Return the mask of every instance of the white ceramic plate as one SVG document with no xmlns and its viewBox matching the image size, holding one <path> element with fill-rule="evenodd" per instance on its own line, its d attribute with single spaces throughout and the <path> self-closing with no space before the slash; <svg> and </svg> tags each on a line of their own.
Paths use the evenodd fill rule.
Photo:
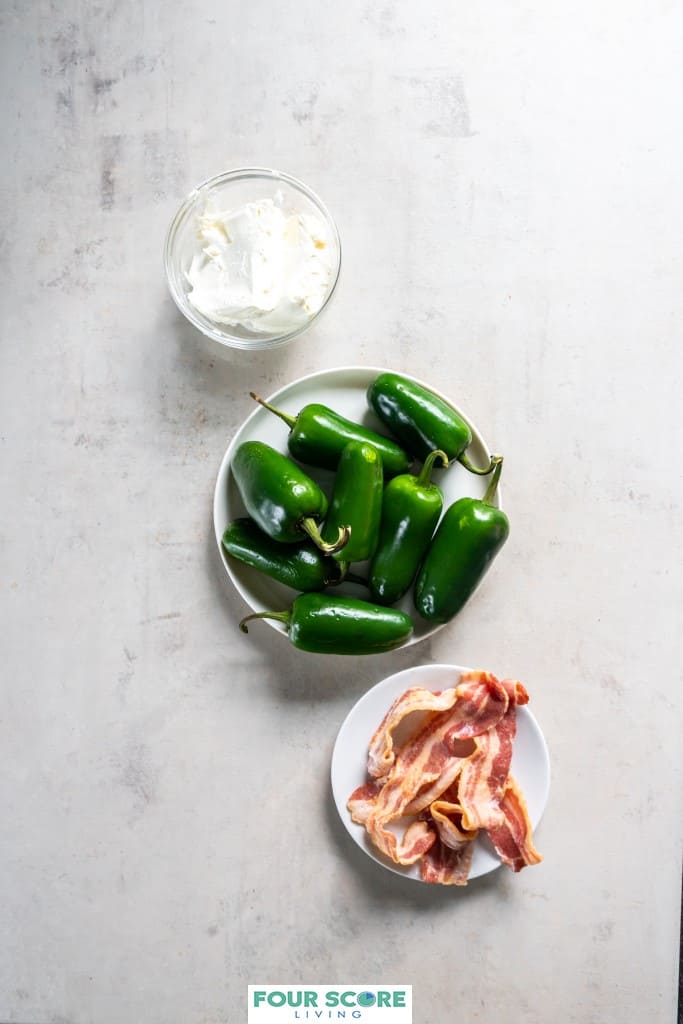
<svg viewBox="0 0 683 1024">
<path fill-rule="evenodd" d="M 234 452 L 245 441 L 260 440 L 286 454 L 289 429 L 284 422 L 261 406 L 255 405 L 254 410 L 237 432 L 224 455 L 218 474 L 214 498 L 214 524 L 216 539 L 223 563 L 232 582 L 252 611 L 283 610 L 291 605 L 295 592 L 246 565 L 228 557 L 220 542 L 229 521 L 246 514 L 230 468 Z M 295 415 L 310 402 L 325 404 L 347 418 L 364 424 L 386 435 L 386 429 L 369 407 L 366 397 L 367 388 L 378 375 L 387 370 L 380 368 L 351 366 L 317 372 L 291 383 L 270 396 L 261 396 L 278 408 Z M 447 470 L 436 469 L 432 477 L 444 492 L 444 509 L 462 496 L 484 497 L 489 477 L 475 476 L 456 463 Z M 491 450 L 465 413 L 430 384 L 418 381 L 451 405 L 469 424 L 474 439 L 467 452 L 472 462 L 479 467 L 487 464 Z M 412 637 L 404 646 L 408 646 L 432 634 L 442 627 L 432 625 L 419 618 L 412 603 L 410 590 L 397 606 L 413 617 L 414 629 Z M 334 477 L 332 473 L 304 465 L 305 471 L 322 486 L 329 498 Z M 368 597 L 366 589 L 350 584 L 344 584 L 334 590 L 363 598 Z M 265 620 L 273 628 L 284 634 L 286 630 L 281 622 Z M 500 487 L 494 503 L 501 508 Z M 363 574 L 363 566 L 354 566 L 354 570 Z"/>
<path fill-rule="evenodd" d="M 378 863 L 392 872 L 421 882 L 419 863 L 405 867 L 397 865 L 381 854 L 370 841 L 364 827 L 353 822 L 346 806 L 350 794 L 367 780 L 366 766 L 369 741 L 393 701 L 411 686 L 421 686 L 434 692 L 456 686 L 465 668 L 451 665 L 426 665 L 407 669 L 386 678 L 369 691 L 354 705 L 340 728 L 332 754 L 331 775 L 333 795 L 342 822 L 357 845 Z M 550 782 L 550 768 L 548 751 L 541 729 L 527 706 L 518 708 L 516 737 L 514 742 L 511 772 L 525 797 L 532 826 L 537 827 L 547 802 Z M 476 839 L 469 880 L 497 869 L 502 864 L 487 837 L 482 835 Z"/>
</svg>

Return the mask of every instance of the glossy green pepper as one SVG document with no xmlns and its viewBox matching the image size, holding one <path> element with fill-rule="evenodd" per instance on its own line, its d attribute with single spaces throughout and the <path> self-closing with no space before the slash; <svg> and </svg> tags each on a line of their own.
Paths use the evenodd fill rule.
<svg viewBox="0 0 683 1024">
<path fill-rule="evenodd" d="M 469 471 L 479 475 L 486 475 L 494 468 L 493 456 L 487 468 L 475 468 L 465 453 L 472 440 L 471 429 L 464 419 L 448 404 L 429 390 L 409 379 L 394 373 L 386 372 L 377 377 L 368 390 L 367 397 L 370 405 L 392 433 L 411 454 L 424 461 L 432 450 L 444 451 L 450 461 L 458 461 Z"/>
<path fill-rule="evenodd" d="M 250 391 L 252 398 L 280 418 L 289 426 L 288 448 L 293 457 L 304 463 L 332 470 L 336 469 L 345 446 L 351 441 L 371 444 L 381 453 L 385 477 L 389 477 L 406 472 L 412 461 L 403 449 L 394 441 L 347 419 L 325 405 L 312 403 L 305 406 L 296 417 L 275 408 Z"/>
<path fill-rule="evenodd" d="M 278 542 L 289 543 L 300 542 L 306 534 L 321 551 L 330 554 L 343 547 L 349 536 L 349 530 L 341 531 L 335 543 L 329 544 L 322 540 L 318 524 L 327 513 L 327 499 L 321 488 L 287 457 L 263 442 L 247 440 L 238 447 L 231 464 L 231 470 L 248 514 L 266 534 Z"/>
<path fill-rule="evenodd" d="M 256 613 L 245 617 L 239 624 L 242 632 L 248 632 L 247 623 L 258 618 L 272 618 L 284 623 L 293 645 L 302 650 L 315 653 L 350 655 L 360 655 L 386 652 L 402 645 L 412 635 L 412 618 L 399 610 L 348 597 L 308 593 L 296 598 L 289 611 Z"/>
<path fill-rule="evenodd" d="M 490 567 L 491 563 L 509 535 L 509 520 L 505 513 L 491 504 L 497 487 L 502 467 L 502 457 L 496 456 L 494 471 L 483 499 L 467 497 L 461 498 L 448 508 L 429 547 L 423 564 L 417 576 L 414 593 L 415 607 L 423 618 L 434 623 L 445 623 L 458 613 L 470 597 Z"/>
<path fill-rule="evenodd" d="M 343 526 L 348 526 L 351 531 L 350 539 L 341 551 L 332 556 L 345 562 L 365 561 L 370 558 L 377 546 L 382 505 L 383 484 L 382 457 L 376 448 L 370 444 L 352 441 L 347 444 L 341 455 L 328 512 L 321 533 L 324 540 L 330 542 L 336 537 Z"/>
<path fill-rule="evenodd" d="M 442 512 L 443 495 L 439 487 L 430 480 L 435 460 L 440 460 L 444 466 L 448 467 L 448 459 L 443 451 L 436 450 L 428 456 L 419 475 L 400 475 L 388 482 L 384 491 L 379 541 L 369 572 L 369 588 L 372 599 L 384 604 L 392 604 L 399 600 L 410 588 Z"/>
<path fill-rule="evenodd" d="M 222 539 L 222 546 L 229 555 L 276 580 L 296 590 L 304 592 L 321 590 L 330 585 L 338 584 L 344 577 L 344 564 L 336 561 L 333 557 L 325 555 L 310 543 L 284 544 L 274 540 L 262 531 L 251 519 L 244 517 L 232 521 L 225 530 Z"/>
</svg>

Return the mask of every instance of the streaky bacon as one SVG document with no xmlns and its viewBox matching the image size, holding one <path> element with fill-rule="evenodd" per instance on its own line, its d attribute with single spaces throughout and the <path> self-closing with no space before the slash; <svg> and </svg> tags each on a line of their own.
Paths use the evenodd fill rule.
<svg viewBox="0 0 683 1024">
<path fill-rule="evenodd" d="M 347 808 L 350 810 L 353 821 L 364 825 L 374 806 L 375 800 L 381 789 L 381 784 L 377 782 L 372 781 L 363 784 L 352 793 L 347 802 Z"/>
<path fill-rule="evenodd" d="M 470 758 L 460 774 L 459 799 L 463 809 L 463 825 L 469 831 L 497 827 L 502 821 L 503 816 L 500 806 L 509 772 L 512 754 L 512 744 L 516 731 L 516 706 L 512 704 L 501 722 L 487 733 L 475 739 L 476 751 Z"/>
<path fill-rule="evenodd" d="M 462 675 L 461 681 L 456 689 L 457 711 L 457 719 L 450 734 L 446 737 L 450 740 L 464 740 L 473 738 L 486 732 L 495 726 L 504 716 L 508 708 L 510 697 L 503 684 L 490 673 L 477 670 Z"/>
<path fill-rule="evenodd" d="M 541 863 L 542 857 L 533 845 L 532 829 L 523 795 L 514 779 L 509 776 L 501 803 L 504 821 L 496 828 L 488 830 L 488 834 L 501 860 L 518 873 L 523 867 Z"/>
<path fill-rule="evenodd" d="M 370 740 L 368 755 L 368 774 L 374 778 L 381 778 L 387 775 L 395 762 L 395 755 L 393 739 L 393 733 L 406 716 L 417 711 L 429 711 L 436 712 L 446 710 L 451 707 L 455 699 L 455 689 L 448 689 L 442 692 L 432 692 L 420 687 L 414 687 L 407 690 L 395 700 Z"/>
<path fill-rule="evenodd" d="M 423 857 L 421 867 L 421 877 L 424 882 L 436 884 L 465 886 L 467 882 L 474 850 L 474 842 L 463 842 L 458 849 L 452 849 L 438 839 L 428 852 Z"/>
<path fill-rule="evenodd" d="M 438 693 L 412 687 L 395 700 L 371 739 L 368 760 L 369 781 L 357 788 L 347 801 L 353 820 L 364 825 L 375 846 L 396 863 L 408 865 L 422 858 L 423 881 L 460 885 L 466 884 L 478 829 L 487 830 L 502 860 L 516 871 L 541 859 L 533 844 L 529 820 L 522 794 L 509 775 L 513 741 L 516 733 L 516 707 L 529 701 L 524 685 L 514 679 L 499 681 L 489 673 L 478 671 L 463 674 L 458 686 Z M 407 715 L 423 712 L 397 747 L 393 733 Z M 421 816 L 408 825 L 401 838 L 388 826 L 401 824 L 400 819 L 417 814 Z"/>
<path fill-rule="evenodd" d="M 456 798 L 442 798 L 434 801 L 429 808 L 429 812 L 441 842 L 446 846 L 457 851 L 464 843 L 471 843 L 478 836 L 478 830 L 466 830 L 462 823 L 463 808 Z"/>
<path fill-rule="evenodd" d="M 396 849 L 398 864 L 409 865 L 414 863 L 426 854 L 435 842 L 437 838 L 436 833 L 427 822 L 418 819 L 409 825 Z"/>
<path fill-rule="evenodd" d="M 473 741 L 468 741 L 471 748 L 464 751 L 457 751 L 458 755 L 450 758 L 446 763 L 443 771 L 433 782 L 429 783 L 419 790 L 410 802 L 404 809 L 403 813 L 407 815 L 419 813 L 428 807 L 450 787 L 452 783 L 456 782 L 463 766 L 464 759 L 470 756 L 474 751 Z"/>
<path fill-rule="evenodd" d="M 434 693 L 419 687 L 410 688 L 395 700 L 380 725 L 371 738 L 368 756 L 368 774 L 374 778 L 384 778 L 395 764 L 396 754 L 394 748 L 393 733 L 406 716 L 417 711 L 438 713 L 457 708 L 453 723 L 452 739 L 467 739 L 486 731 L 499 721 L 506 712 L 509 701 L 508 689 L 491 674 L 478 670 L 463 674 L 457 687 Z"/>
<path fill-rule="evenodd" d="M 529 701 L 529 696 L 527 691 L 523 684 L 516 680 L 508 679 L 504 679 L 501 683 L 509 697 L 509 701 L 519 706 L 526 705 Z"/>
<path fill-rule="evenodd" d="M 374 802 L 374 806 L 366 820 L 366 828 L 375 845 L 384 853 L 399 863 L 403 863 L 399 854 L 397 838 L 388 825 L 405 814 L 407 807 L 423 787 L 444 775 L 448 766 L 451 775 L 456 775 L 467 758 L 454 756 L 451 746 L 444 741 L 444 737 L 452 727 L 450 712 L 442 712 L 432 717 L 401 749 L 392 768 Z"/>
<path fill-rule="evenodd" d="M 503 822 L 503 813 L 500 806 L 509 772 L 512 755 L 512 747 L 516 732 L 516 705 L 528 703 L 529 698 L 525 687 L 517 680 L 503 680 L 502 686 L 508 696 L 509 704 L 504 717 L 485 734 L 475 737 L 476 751 L 460 774 L 459 797 L 464 810 L 463 823 L 466 830 L 497 828 Z"/>
</svg>

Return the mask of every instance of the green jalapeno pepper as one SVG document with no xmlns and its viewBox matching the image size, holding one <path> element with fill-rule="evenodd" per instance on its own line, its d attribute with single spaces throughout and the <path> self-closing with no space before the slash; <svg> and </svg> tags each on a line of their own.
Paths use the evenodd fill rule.
<svg viewBox="0 0 683 1024">
<path fill-rule="evenodd" d="M 431 481 L 431 474 L 437 458 L 447 467 L 448 459 L 443 451 L 436 450 L 428 456 L 419 475 L 400 475 L 388 482 L 384 491 L 379 540 L 369 573 L 369 587 L 372 600 L 385 604 L 393 604 L 403 596 L 412 584 L 425 551 L 431 539 L 443 509 L 443 495 L 439 487 Z"/>
<path fill-rule="evenodd" d="M 372 445 L 381 453 L 385 477 L 389 477 L 406 472 L 412 461 L 403 449 L 394 441 L 347 419 L 326 406 L 319 404 L 307 404 L 296 417 L 277 409 L 250 391 L 252 398 L 280 418 L 289 426 L 288 449 L 296 459 L 306 464 L 333 470 L 337 467 L 343 449 L 351 440 Z"/>
<path fill-rule="evenodd" d="M 429 547 L 416 581 L 414 593 L 415 606 L 422 617 L 433 623 L 445 623 L 460 611 L 488 570 L 495 556 L 509 536 L 509 520 L 505 513 L 491 504 L 498 484 L 502 467 L 502 457 L 496 456 L 495 468 L 485 495 L 483 499 L 461 498 L 448 508 Z"/>
<path fill-rule="evenodd" d="M 231 470 L 248 514 L 266 534 L 278 542 L 293 543 L 301 541 L 306 534 L 321 551 L 330 554 L 342 548 L 348 540 L 349 530 L 341 530 L 335 543 L 326 543 L 321 537 L 318 522 L 324 518 L 327 510 L 327 499 L 320 487 L 289 459 L 268 445 L 258 441 L 246 441 L 239 446 L 232 460 Z"/>
<path fill-rule="evenodd" d="M 298 591 L 319 591 L 330 585 L 337 584 L 343 580 L 345 566 L 330 556 L 324 555 L 310 543 L 292 544 L 283 544 L 270 538 L 251 519 L 244 517 L 230 522 L 222 537 L 222 546 L 229 555 L 276 580 Z"/>
<path fill-rule="evenodd" d="M 430 391 L 409 379 L 393 373 L 387 372 L 378 376 L 370 386 L 367 395 L 369 404 L 409 453 L 424 461 L 432 450 L 443 450 L 450 461 L 458 461 L 470 472 L 485 476 L 494 469 L 493 456 L 487 468 L 476 468 L 464 452 L 472 441 L 471 429 L 462 417 L 448 404 Z"/>
<path fill-rule="evenodd" d="M 271 618 L 284 622 L 292 645 L 302 650 L 315 653 L 358 655 L 387 652 L 403 644 L 412 633 L 412 619 L 399 610 L 348 597 L 306 593 L 296 598 L 289 611 L 256 613 L 245 617 L 239 624 L 242 632 L 248 632 L 247 623 L 256 618 Z"/>
<path fill-rule="evenodd" d="M 341 455 L 328 512 L 321 533 L 324 541 L 333 541 L 342 526 L 348 526 L 351 531 L 350 539 L 341 551 L 332 556 L 345 562 L 365 561 L 372 556 L 377 544 L 382 504 L 383 481 L 382 458 L 377 449 L 369 444 L 352 441 L 347 444 Z"/>
</svg>

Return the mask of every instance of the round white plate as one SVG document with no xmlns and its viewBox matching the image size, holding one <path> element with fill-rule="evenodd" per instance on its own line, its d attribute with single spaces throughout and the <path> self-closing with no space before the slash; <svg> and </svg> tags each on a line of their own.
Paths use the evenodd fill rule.
<svg viewBox="0 0 683 1024">
<path fill-rule="evenodd" d="M 466 668 L 452 665 L 426 665 L 407 669 L 386 678 L 370 690 L 354 705 L 341 726 L 334 747 L 331 765 L 331 777 L 334 800 L 343 824 L 358 846 L 384 868 L 405 877 L 421 881 L 419 862 L 410 866 L 397 865 L 380 853 L 371 842 L 364 827 L 353 822 L 346 804 L 352 792 L 368 780 L 366 768 L 369 741 L 394 700 L 410 687 L 420 686 L 433 691 L 440 691 L 457 685 Z M 550 781 L 550 767 L 548 751 L 541 729 L 526 705 L 518 708 L 516 737 L 514 741 L 511 772 L 524 795 L 533 829 L 537 827 L 547 803 Z M 487 837 L 483 835 L 476 839 L 469 880 L 497 869 L 502 864 Z"/>
<path fill-rule="evenodd" d="M 283 610 L 290 606 L 296 594 L 293 590 L 228 556 L 222 547 L 221 538 L 229 522 L 246 512 L 230 469 L 234 451 L 245 441 L 260 440 L 287 455 L 288 425 L 261 406 L 255 404 L 254 410 L 238 430 L 224 455 L 218 474 L 214 498 L 214 524 L 216 539 L 223 563 L 232 582 L 252 611 Z M 388 432 L 369 407 L 366 397 L 368 387 L 378 375 L 387 370 L 380 368 L 351 366 L 317 372 L 291 383 L 270 396 L 260 396 L 276 407 L 294 415 L 311 402 L 325 404 L 347 418 L 364 424 L 384 435 Z M 432 477 L 444 493 L 444 510 L 462 496 L 484 497 L 489 477 L 475 476 L 456 463 L 447 470 L 436 469 Z M 432 386 L 405 374 L 401 374 L 427 387 L 449 404 L 468 422 L 474 439 L 467 453 L 474 464 L 480 467 L 487 464 L 491 450 L 466 414 Z M 443 628 L 426 622 L 415 613 L 410 590 L 397 606 L 413 617 L 414 633 L 404 646 L 409 646 Z M 305 465 L 304 470 L 330 495 L 334 478 L 333 473 Z M 367 590 L 346 582 L 334 590 L 363 598 L 367 598 Z M 265 620 L 273 628 L 284 634 L 286 630 L 281 622 Z M 501 508 L 500 487 L 494 503 Z M 363 566 L 353 566 L 354 570 L 363 574 Z"/>
</svg>

